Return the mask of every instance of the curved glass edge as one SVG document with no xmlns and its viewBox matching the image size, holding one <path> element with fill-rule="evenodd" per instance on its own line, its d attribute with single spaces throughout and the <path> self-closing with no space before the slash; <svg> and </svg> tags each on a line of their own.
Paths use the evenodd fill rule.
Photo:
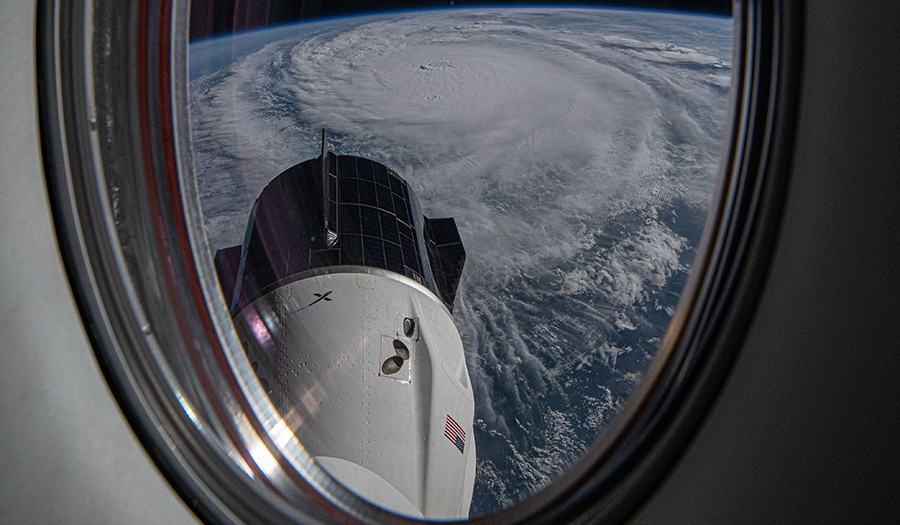
<svg viewBox="0 0 900 525">
<path fill-rule="evenodd" d="M 173 26 L 171 92 L 174 100 L 172 114 L 175 143 L 178 180 L 189 242 L 198 281 L 202 290 L 205 305 L 213 305 L 206 312 L 212 322 L 223 354 L 251 411 L 250 417 L 257 419 L 265 439 L 258 435 L 248 437 L 250 450 L 259 456 L 257 463 L 269 465 L 271 469 L 264 474 L 273 477 L 291 477 L 288 473 L 277 470 L 294 470 L 317 491 L 333 500 L 344 511 L 358 519 L 377 518 L 382 522 L 413 521 L 385 511 L 364 501 L 335 481 L 318 466 L 292 432 L 263 389 L 235 330 L 218 279 L 202 216 L 199 190 L 193 168 L 191 153 L 188 77 L 189 14 L 187 1 L 177 2 L 175 9 L 181 16 Z M 235 414 L 236 425 L 246 425 L 247 414 Z M 288 464 L 275 468 L 273 456 L 281 456 Z"/>
<path fill-rule="evenodd" d="M 69 277 L 105 375 L 133 427 L 171 483 L 203 519 L 222 522 L 297 521 L 410 521 L 363 503 L 319 470 L 291 436 L 279 432 L 279 418 L 254 377 L 224 309 L 218 315 L 197 303 L 222 304 L 192 179 L 185 75 L 187 2 L 176 2 L 170 12 L 154 1 L 131 7 L 127 16 L 112 16 L 112 2 L 47 1 L 41 4 L 41 134 L 56 223 Z M 615 522 L 627 519 L 668 470 L 697 428 L 725 377 L 752 312 L 777 228 L 786 163 L 789 156 L 799 50 L 798 6 L 748 2 L 736 4 L 735 64 L 739 64 L 732 102 L 735 113 L 723 161 L 724 181 L 687 286 L 657 359 L 613 427 L 558 481 L 523 503 L 473 522 L 504 520 L 512 523 Z M 257 441 L 282 459 L 319 493 L 330 495 L 349 516 L 323 509 L 310 492 L 291 493 L 298 480 L 286 470 L 266 476 L 270 487 L 248 482 L 256 472 L 246 463 Z M 154 182 L 143 190 L 180 203 L 185 212 L 183 232 L 177 224 L 153 222 L 153 195 L 141 195 L 145 178 Z M 163 107 L 155 107 L 147 89 L 155 82 L 171 90 L 169 144 L 159 137 L 165 125 Z M 189 367 L 196 365 L 217 378 L 218 384 L 191 385 Z M 225 395 L 226 422 L 221 421 L 208 394 Z M 200 283 L 200 290 L 165 279 L 166 270 Z M 181 250 L 188 262 L 176 260 L 166 269 L 164 254 Z M 166 305 L 180 300 L 185 320 L 166 310 Z M 251 394 L 245 404 L 234 397 L 234 387 Z M 209 360 L 219 343 L 226 361 Z M 151 43 L 170 54 L 154 57 Z M 257 422 L 248 420 L 242 406 L 251 408 Z M 119 52 L 111 48 L 113 42 L 129 42 Z M 169 70 L 168 84 L 154 75 Z M 176 180 L 166 162 L 175 162 Z M 159 35 L 172 41 L 160 47 Z M 203 356 L 185 363 L 185 355 Z"/>
<path fill-rule="evenodd" d="M 509 509 L 472 521 L 481 522 L 504 520 L 513 523 L 556 523 L 567 520 L 617 522 L 625 520 L 655 487 L 696 430 L 724 380 L 753 311 L 759 287 L 765 276 L 780 214 L 781 198 L 790 146 L 796 88 L 793 76 L 799 60 L 798 7 L 791 2 L 765 6 L 763 2 L 744 2 L 735 4 L 735 64 L 740 64 L 730 102 L 733 112 L 721 165 L 719 197 L 709 217 L 685 291 L 656 359 L 638 388 L 607 431 L 585 455 L 584 460 L 535 496 Z"/>
<path fill-rule="evenodd" d="M 222 367 L 202 308 L 198 311 L 190 257 L 177 257 L 185 246 L 172 160 L 171 94 L 165 82 L 183 80 L 185 52 L 178 59 L 178 28 L 187 28 L 187 3 L 135 2 L 125 8 L 118 2 L 43 1 L 39 22 L 39 100 L 44 162 L 61 251 L 76 301 L 105 376 L 124 414 L 154 461 L 185 502 L 206 522 L 333 522 L 332 515 L 343 515 L 308 484 L 322 478 L 298 451 L 293 462 L 307 469 L 307 478 L 277 469 L 263 473 L 256 460 L 273 449 L 269 428 L 260 433 L 258 420 L 235 393 L 235 379 L 227 363 Z"/>
</svg>

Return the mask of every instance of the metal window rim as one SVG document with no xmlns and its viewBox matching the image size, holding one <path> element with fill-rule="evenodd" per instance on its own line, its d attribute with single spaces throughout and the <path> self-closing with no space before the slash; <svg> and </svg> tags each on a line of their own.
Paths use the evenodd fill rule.
<svg viewBox="0 0 900 525">
<path fill-rule="evenodd" d="M 262 476 L 250 466 L 251 474 L 266 480 L 253 483 L 239 464 L 247 461 L 247 440 L 254 436 L 277 456 L 281 452 L 266 435 L 265 426 L 249 412 L 246 429 L 234 429 L 226 415 L 250 406 L 227 360 L 227 347 L 238 343 L 227 336 L 227 314 L 212 312 L 205 304 L 216 276 L 206 242 L 193 227 L 199 219 L 190 173 L 186 80 L 188 2 L 139 0 L 127 4 L 110 0 L 43 0 L 39 6 L 39 91 L 41 140 L 56 229 L 67 272 L 85 326 L 107 380 L 134 431 L 169 482 L 203 521 L 221 523 L 410 523 L 357 498 L 309 463 L 291 457 L 275 457 L 282 470 L 275 476 Z M 793 138 L 800 57 L 800 6 L 795 2 L 735 2 L 734 73 L 731 98 L 732 117 L 723 150 L 721 183 L 686 289 L 652 368 L 612 427 L 558 480 L 518 505 L 472 522 L 541 523 L 619 523 L 628 519 L 660 482 L 694 435 L 724 382 L 755 308 L 777 235 Z"/>
</svg>

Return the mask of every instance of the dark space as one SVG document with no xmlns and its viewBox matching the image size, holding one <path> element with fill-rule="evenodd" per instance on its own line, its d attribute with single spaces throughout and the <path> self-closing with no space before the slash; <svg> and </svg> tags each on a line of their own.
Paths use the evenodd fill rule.
<svg viewBox="0 0 900 525">
<path fill-rule="evenodd" d="M 191 5 L 191 40 L 202 40 L 213 36 L 243 31 L 261 27 L 281 25 L 296 21 L 386 11 L 449 7 L 474 7 L 480 5 L 502 5 L 541 6 L 545 5 L 594 6 L 692 12 L 730 16 L 733 2 L 726 0 L 614 0 L 603 2 L 584 0 L 569 0 L 562 2 L 543 0 L 493 0 L 489 2 L 462 0 L 346 0 L 325 1 L 321 0 L 192 0 Z"/>
</svg>

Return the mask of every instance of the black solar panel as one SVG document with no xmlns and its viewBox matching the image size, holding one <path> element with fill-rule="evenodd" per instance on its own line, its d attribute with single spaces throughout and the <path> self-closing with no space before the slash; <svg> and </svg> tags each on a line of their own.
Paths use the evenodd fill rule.
<svg viewBox="0 0 900 525">
<path fill-rule="evenodd" d="M 441 297 L 445 304 L 452 310 L 461 273 L 465 262 L 466 256 L 455 222 L 452 218 L 431 219 L 425 218 L 424 235 L 432 272 Z"/>
<path fill-rule="evenodd" d="M 338 160 L 338 156 L 329 153 L 328 158 L 328 171 L 331 173 L 337 173 Z"/>
<path fill-rule="evenodd" d="M 342 235 L 339 242 L 341 250 L 341 264 L 348 265 L 364 265 L 362 237 L 358 235 L 351 235 Z"/>
<path fill-rule="evenodd" d="M 375 181 L 373 165 L 372 161 L 365 159 L 361 158 L 357 158 L 357 173 L 359 178 L 364 180 Z"/>
<path fill-rule="evenodd" d="M 363 242 L 363 254 L 365 265 L 380 268 L 386 268 L 386 263 L 384 253 L 384 243 L 381 239 L 365 236 L 362 238 Z"/>
<path fill-rule="evenodd" d="M 386 187 L 390 189 L 390 182 L 387 169 L 384 165 L 375 163 L 374 163 L 374 179 L 377 183 Z"/>
<path fill-rule="evenodd" d="M 380 237 L 387 241 L 392 242 L 399 245 L 400 243 L 396 217 L 392 214 L 382 210 L 379 210 L 379 217 L 381 225 L 381 233 Z"/>
<path fill-rule="evenodd" d="M 374 207 L 378 207 L 377 196 L 374 182 L 360 179 L 358 182 L 359 198 L 359 203 L 362 204 Z"/>
<path fill-rule="evenodd" d="M 394 204 L 393 195 L 388 187 L 378 184 L 376 186 L 376 192 L 378 204 L 378 207 L 382 209 L 394 213 Z"/>
<path fill-rule="evenodd" d="M 341 204 L 341 213 L 340 234 L 362 234 L 360 214 L 360 206 L 353 204 Z"/>
<path fill-rule="evenodd" d="M 400 246 L 397 244 L 386 242 L 384 245 L 385 251 L 386 269 L 397 273 L 404 274 L 404 263 Z"/>
<path fill-rule="evenodd" d="M 378 218 L 378 210 L 367 206 L 358 206 L 360 217 L 359 229 L 362 234 L 374 237 L 380 237 L 381 233 L 380 222 Z"/>
<path fill-rule="evenodd" d="M 408 207 L 408 203 L 401 197 L 395 194 L 391 194 L 394 201 L 394 211 L 398 219 L 408 225 L 411 225 L 412 221 L 411 221 Z"/>
<path fill-rule="evenodd" d="M 397 223 L 399 234 L 407 237 L 412 238 L 413 236 L 413 232 L 411 228 L 406 223 L 398 221 Z"/>
<path fill-rule="evenodd" d="M 323 181 L 320 159 L 312 159 L 288 169 L 273 180 L 260 195 L 249 226 L 252 230 L 245 253 L 233 248 L 241 268 L 235 278 L 234 295 L 240 296 L 234 307 L 242 307 L 273 284 L 308 269 L 340 265 L 359 265 L 383 269 L 407 276 L 429 287 L 451 308 L 465 256 L 453 219 L 429 220 L 421 216 L 414 218 L 411 191 L 405 181 L 382 164 L 353 156 L 338 156 L 328 153 L 329 172 Z M 323 224 L 338 234 L 336 244 L 328 247 Z M 426 263 L 434 279 L 423 277 Z M 415 222 L 426 229 L 416 233 Z M 420 238 L 425 238 L 425 245 L 419 246 Z"/>
<path fill-rule="evenodd" d="M 405 265 L 415 270 L 417 272 L 421 274 L 422 270 L 416 247 L 416 243 L 410 238 L 405 236 L 401 236 L 401 246 Z"/>
<path fill-rule="evenodd" d="M 395 173 L 391 172 L 389 177 L 390 183 L 391 191 L 401 197 L 404 195 L 403 191 L 403 187 L 404 183 Z"/>
<path fill-rule="evenodd" d="M 346 156 L 339 156 L 337 159 L 338 172 L 341 178 L 348 177 L 356 177 L 356 157 Z"/>
<path fill-rule="evenodd" d="M 340 182 L 340 198 L 342 203 L 359 203 L 359 198 L 357 184 L 357 178 L 341 177 Z"/>
</svg>

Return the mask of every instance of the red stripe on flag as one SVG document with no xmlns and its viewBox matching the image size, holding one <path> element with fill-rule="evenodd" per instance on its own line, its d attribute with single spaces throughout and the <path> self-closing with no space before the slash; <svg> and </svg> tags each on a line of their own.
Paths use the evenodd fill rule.
<svg viewBox="0 0 900 525">
<path fill-rule="evenodd" d="M 457 445 L 457 438 L 464 443 L 466 434 L 460 425 L 451 417 L 447 415 L 444 434 L 453 445 Z"/>
<path fill-rule="evenodd" d="M 447 420 L 448 425 L 455 429 L 457 432 L 461 434 L 461 437 L 465 438 L 465 432 L 459 424 L 448 415 L 447 417 L 448 421 Z"/>
</svg>

